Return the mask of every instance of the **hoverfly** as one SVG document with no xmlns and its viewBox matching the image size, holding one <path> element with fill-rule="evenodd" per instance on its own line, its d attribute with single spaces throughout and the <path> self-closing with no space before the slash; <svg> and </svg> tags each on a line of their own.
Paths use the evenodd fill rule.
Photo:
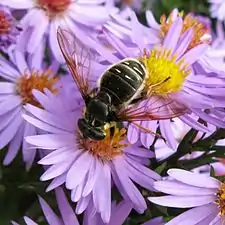
<svg viewBox="0 0 225 225">
<path fill-rule="evenodd" d="M 175 102 L 170 99 L 166 99 L 163 101 L 156 100 L 152 98 L 149 99 L 145 98 L 143 90 L 145 78 L 147 74 L 146 68 L 142 62 L 133 58 L 127 58 L 112 65 L 106 70 L 103 73 L 100 77 L 97 87 L 91 88 L 89 77 L 89 73 L 84 74 L 84 65 L 86 64 L 90 65 L 90 51 L 84 51 L 85 47 L 81 47 L 79 54 L 76 37 L 68 31 L 59 28 L 57 32 L 57 37 L 60 48 L 79 91 L 85 103 L 85 112 L 83 118 L 78 119 L 78 128 L 84 138 L 89 138 L 95 140 L 101 140 L 105 138 L 105 130 L 109 128 L 124 122 L 132 123 L 137 126 L 145 132 L 158 135 L 135 122 L 140 121 L 153 120 L 170 119 L 184 114 L 184 110 L 177 106 Z M 144 100 L 146 104 L 142 104 Z"/>
</svg>

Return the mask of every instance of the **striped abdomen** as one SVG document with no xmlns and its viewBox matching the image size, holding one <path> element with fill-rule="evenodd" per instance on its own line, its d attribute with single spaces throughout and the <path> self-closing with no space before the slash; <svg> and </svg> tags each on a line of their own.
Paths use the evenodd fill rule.
<svg viewBox="0 0 225 225">
<path fill-rule="evenodd" d="M 113 65 L 105 72 L 103 74 L 100 81 L 100 91 L 103 91 L 108 93 L 111 97 L 112 101 L 112 105 L 117 106 L 121 104 L 123 104 L 129 101 L 135 97 L 141 90 L 143 85 L 142 85 L 146 75 L 146 70 L 143 64 L 139 61 L 135 59 L 126 59 L 118 63 Z"/>
</svg>

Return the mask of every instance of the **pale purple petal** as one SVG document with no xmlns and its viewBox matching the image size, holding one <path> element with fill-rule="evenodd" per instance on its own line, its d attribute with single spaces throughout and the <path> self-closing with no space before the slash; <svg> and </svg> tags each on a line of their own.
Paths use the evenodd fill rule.
<svg viewBox="0 0 225 225">
<path fill-rule="evenodd" d="M 65 173 L 53 179 L 49 186 L 47 187 L 46 192 L 48 192 L 56 188 L 57 187 L 58 187 L 64 183 L 65 183 L 66 177 L 66 173 L 67 175 L 66 171 Z"/>
<path fill-rule="evenodd" d="M 220 186 L 220 182 L 214 178 L 207 176 L 203 174 L 198 174 L 191 172 L 179 169 L 169 169 L 168 172 L 169 176 L 181 182 L 191 185 L 204 188 L 217 188 Z"/>
<path fill-rule="evenodd" d="M 199 222 L 201 221 L 210 214 L 213 213 L 215 213 L 215 217 L 218 212 L 215 204 L 213 202 L 212 204 L 208 204 L 200 207 L 194 208 L 185 212 L 178 216 L 173 219 L 166 224 L 169 225 L 180 225 L 178 224 L 187 225 L 195 225 Z"/>
<path fill-rule="evenodd" d="M 31 136 L 25 138 L 25 139 L 27 142 L 40 148 L 49 149 L 55 149 L 67 146 L 71 146 L 75 141 L 75 136 L 74 138 L 73 134 L 45 134 L 41 135 Z"/>
<path fill-rule="evenodd" d="M 87 175 L 90 168 L 90 164 L 91 164 L 93 160 L 93 156 L 87 151 L 84 151 L 86 152 L 81 153 L 79 157 L 74 162 L 67 174 L 66 181 L 66 186 L 68 189 L 72 189 L 81 184 L 85 178 L 86 174 Z M 77 179 L 74 179 L 75 178 Z"/>
<path fill-rule="evenodd" d="M 26 225 L 38 225 L 38 224 L 29 218 L 28 217 L 24 217 L 24 222 L 25 220 Z"/>
<path fill-rule="evenodd" d="M 52 179 L 63 174 L 67 171 L 68 171 L 71 166 L 72 162 L 73 164 L 74 159 L 72 157 L 72 159 L 50 166 L 40 178 L 41 181 L 44 181 Z"/>
<path fill-rule="evenodd" d="M 2 115 L 8 112 L 13 109 L 14 109 L 19 106 L 20 106 L 21 102 L 21 98 L 18 96 L 11 96 L 7 98 L 8 99 L 2 102 L 0 102 L 0 115 Z"/>
<path fill-rule="evenodd" d="M 159 191 L 165 193 L 178 196 L 194 196 L 194 195 L 198 196 L 205 195 L 214 195 L 217 191 L 217 189 L 205 188 L 191 186 L 177 181 L 171 181 L 167 180 L 169 181 L 158 181 L 154 183 L 154 188 Z"/>
<path fill-rule="evenodd" d="M 47 221 L 49 224 L 50 225 L 63 225 L 62 221 L 60 221 L 60 220 L 53 211 L 50 207 L 45 201 L 43 198 L 39 197 L 39 201 L 43 212 Z"/>
<path fill-rule="evenodd" d="M 0 0 L 0 4 L 13 8 L 18 9 L 26 9 L 30 8 L 34 6 L 34 2 L 29 0 L 11 0 L 6 2 L 5 0 Z"/>
<path fill-rule="evenodd" d="M 64 223 L 64 225 L 79 225 L 79 223 L 76 216 L 67 199 L 64 192 L 63 192 L 62 188 L 57 188 L 55 192 L 56 192 L 56 197 L 58 204 L 59 209 Z"/>
<path fill-rule="evenodd" d="M 133 204 L 131 202 L 123 200 L 123 201 L 118 204 L 112 213 L 110 221 L 108 225 L 119 225 L 123 224 L 132 209 Z"/>
<path fill-rule="evenodd" d="M 16 156 L 19 151 L 20 148 L 22 143 L 24 131 L 24 124 L 22 124 L 19 128 L 17 132 L 9 144 L 9 147 L 3 162 L 4 165 L 9 165 L 13 160 Z"/>
<path fill-rule="evenodd" d="M 215 201 L 216 200 L 216 196 L 211 195 L 208 195 L 204 196 L 171 196 L 153 197 L 149 197 L 148 199 L 152 202 L 156 204 L 169 207 L 186 208 L 194 207 L 199 206 L 205 205 Z"/>
<path fill-rule="evenodd" d="M 131 180 L 130 180 L 128 175 L 126 171 L 125 171 L 123 167 L 124 165 L 124 159 L 120 157 L 119 157 L 115 160 L 114 161 L 114 165 L 116 173 L 120 182 L 126 193 L 126 194 L 134 204 L 135 209 L 142 214 L 147 207 L 146 203 L 143 197 L 139 191 L 135 186 Z"/>
<path fill-rule="evenodd" d="M 40 160 L 38 163 L 44 165 L 48 165 L 60 163 L 60 162 L 68 160 L 72 158 L 76 159 L 75 158 L 79 153 L 79 152 L 74 150 L 74 149 L 69 146 L 67 146 L 58 149 L 50 153 Z"/>
<path fill-rule="evenodd" d="M 19 115 L 17 116 L 16 116 L 6 128 L 2 131 L 1 130 L 0 137 L 0 149 L 1 149 L 7 145 L 13 138 L 19 129 L 23 122 L 23 120 L 21 116 Z"/>
</svg>

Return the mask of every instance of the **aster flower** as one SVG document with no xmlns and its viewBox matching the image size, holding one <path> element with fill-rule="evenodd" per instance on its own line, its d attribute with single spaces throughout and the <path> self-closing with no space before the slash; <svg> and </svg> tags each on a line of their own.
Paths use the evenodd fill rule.
<svg viewBox="0 0 225 225">
<path fill-rule="evenodd" d="M 169 169 L 168 174 L 171 180 L 167 180 L 161 181 L 156 182 L 154 186 L 156 190 L 170 195 L 166 196 L 158 197 L 150 197 L 149 200 L 154 203 L 160 205 L 169 207 L 186 208 L 193 208 L 189 210 L 176 217 L 167 223 L 167 225 L 176 225 L 174 224 L 191 225 L 203 224 L 206 225 L 223 224 L 225 217 L 225 207 L 224 203 L 225 189 L 225 184 L 214 178 L 206 175 L 193 173 L 191 172 L 179 169 Z"/>
<path fill-rule="evenodd" d="M 25 162 L 28 169 L 31 165 L 35 156 L 35 150 L 30 150 L 28 144 L 24 141 L 24 137 L 28 135 L 32 135 L 36 134 L 37 130 L 36 128 L 28 123 L 22 118 L 23 106 L 28 103 L 35 105 L 39 107 L 39 104 L 32 95 L 32 89 L 36 89 L 42 92 L 46 87 L 53 93 L 57 93 L 59 90 L 59 77 L 54 76 L 58 69 L 58 64 L 53 61 L 51 62 L 50 66 L 44 65 L 42 57 L 42 49 L 40 48 L 35 54 L 26 56 L 16 49 L 9 53 L 9 61 L 0 55 L 0 77 L 2 78 L 0 84 L 0 149 L 4 148 L 7 145 L 9 145 L 4 161 L 4 165 L 10 164 L 18 152 L 22 143 L 22 150 L 24 162 Z"/>
<path fill-rule="evenodd" d="M 11 44 L 15 44 L 18 36 L 21 30 L 21 29 L 18 25 L 17 21 L 15 19 L 11 14 L 10 10 L 7 8 L 0 5 L 0 50 L 1 50 L 5 51 Z"/>
<path fill-rule="evenodd" d="M 43 198 L 39 197 L 39 201 L 47 223 L 49 225 L 78 225 L 80 224 L 73 209 L 69 203 L 64 192 L 62 188 L 57 188 L 55 192 L 57 201 L 57 203 L 61 216 L 62 217 L 58 217 L 47 203 Z M 129 202 L 123 201 L 118 204 L 117 206 L 115 202 L 113 202 L 111 206 L 112 210 L 112 215 L 108 224 L 109 225 L 122 225 L 125 219 L 126 219 L 130 212 L 132 208 L 132 204 Z M 93 215 L 93 211 L 92 213 L 90 205 L 85 213 L 82 225 L 103 225 L 105 224 L 101 219 L 98 214 Z M 36 223 L 31 219 L 27 217 L 24 217 L 25 223 L 28 225 L 35 225 L 38 223 Z M 19 224 L 13 221 L 12 220 L 12 225 L 19 225 Z"/>
<path fill-rule="evenodd" d="M 11 0 L 7 1 L 3 0 L 0 0 L 0 3 L 13 9 L 27 9 L 27 13 L 21 21 L 21 25 L 23 26 L 24 30 L 21 35 L 19 41 L 21 44 L 21 49 L 26 50 L 30 53 L 34 53 L 40 45 L 44 45 L 45 43 L 43 38 L 47 37 L 49 46 L 55 58 L 61 62 L 62 58 L 60 50 L 58 45 L 56 36 L 57 30 L 59 26 L 63 27 L 75 33 L 78 39 L 84 40 L 84 32 L 86 36 L 88 34 L 92 35 L 97 34 L 97 30 L 103 23 L 109 19 L 109 14 L 111 10 L 109 8 L 104 7 L 105 0 L 100 0 L 87 1 L 79 0 L 75 1 L 71 0 L 25 0 L 17 1 Z M 115 12 L 115 8 L 111 9 Z"/>
<path fill-rule="evenodd" d="M 199 117 L 211 124 L 218 127 L 224 127 L 223 117 L 225 116 L 223 110 L 219 108 L 224 106 L 224 89 L 225 85 L 224 76 L 222 79 L 215 71 L 207 72 L 202 68 L 199 61 L 209 47 L 211 38 L 206 27 L 202 24 L 191 14 L 184 17 L 175 9 L 171 14 L 168 19 L 163 15 L 161 19 L 161 25 L 157 24 L 152 14 L 147 11 L 147 20 L 151 27 L 151 31 L 159 39 L 150 40 L 146 39 L 146 30 L 143 31 L 143 27 L 138 21 L 135 14 L 131 13 L 132 25 L 132 34 L 133 46 L 127 46 L 115 35 L 107 29 L 105 29 L 105 37 L 116 52 L 110 58 L 107 54 L 107 59 L 111 64 L 128 57 L 136 58 L 142 61 L 145 65 L 147 69 L 147 76 L 145 83 L 144 91 L 149 98 L 145 103 L 157 96 L 162 98 L 162 102 L 169 99 L 172 103 L 167 111 L 170 116 L 169 110 L 177 111 L 181 114 L 180 119 L 188 125 L 202 132 L 208 132 L 210 129 L 198 122 Z M 166 138 L 168 144 L 172 149 L 176 149 L 176 141 L 171 131 L 171 121 L 166 119 L 158 121 L 146 121 L 140 122 L 141 125 L 155 131 L 159 124 L 162 135 Z M 149 139 L 154 140 L 151 134 L 141 133 L 137 127 L 132 125 L 128 131 L 128 138 L 131 143 L 135 143 L 140 137 L 142 144 L 148 147 L 150 143 Z M 204 109 L 211 109 L 205 113 Z M 101 56 L 104 57 L 104 52 Z M 104 69 L 108 68 L 105 65 Z"/>
<path fill-rule="evenodd" d="M 112 137 L 107 129 L 105 139 L 98 141 L 84 138 L 81 136 L 77 127 L 77 120 L 82 117 L 82 111 L 84 106 L 83 99 L 79 96 L 70 94 L 77 92 L 75 91 L 60 96 L 50 95 L 44 95 L 37 91 L 33 91 L 34 96 L 47 111 L 28 104 L 25 109 L 32 116 L 24 115 L 24 118 L 33 125 L 47 132 L 49 134 L 29 136 L 25 138 L 28 143 L 41 149 L 49 149 L 51 152 L 38 162 L 43 165 L 49 165 L 49 167 L 41 177 L 42 181 L 54 179 L 47 190 L 50 190 L 64 183 L 71 192 L 71 197 L 72 201 L 77 202 L 76 213 L 80 214 L 85 210 L 92 199 L 95 209 L 101 216 L 104 222 L 108 222 L 110 218 L 111 190 L 111 185 L 114 183 L 124 199 L 131 201 L 138 212 L 143 213 L 147 206 L 143 197 L 139 191 L 133 183 L 134 182 L 152 191 L 152 185 L 154 181 L 160 179 L 159 175 L 146 167 L 149 162 L 149 158 L 154 156 L 153 152 L 141 148 L 136 145 L 131 145 L 126 141 L 125 128 L 122 129 L 116 128 Z"/>
</svg>

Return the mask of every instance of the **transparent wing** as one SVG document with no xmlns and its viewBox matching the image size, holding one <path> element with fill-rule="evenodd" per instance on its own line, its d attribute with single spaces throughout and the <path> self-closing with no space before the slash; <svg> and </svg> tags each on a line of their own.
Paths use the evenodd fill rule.
<svg viewBox="0 0 225 225">
<path fill-rule="evenodd" d="M 119 110 L 117 114 L 118 119 L 121 121 L 125 121 L 132 122 L 136 121 L 157 120 L 163 120 L 178 117 L 188 112 L 187 108 L 183 105 L 180 104 L 173 100 L 168 98 L 156 97 L 151 97 L 150 99 L 144 100 L 128 106 Z"/>
<path fill-rule="evenodd" d="M 68 67 L 77 86 L 77 87 L 81 94 L 84 100 L 86 101 L 92 89 L 90 86 L 89 78 L 90 74 L 90 63 L 93 58 L 93 55 L 92 55 L 90 50 L 86 47 L 70 32 L 61 28 L 58 28 L 57 33 L 57 38 L 60 48 L 65 59 Z"/>
</svg>

